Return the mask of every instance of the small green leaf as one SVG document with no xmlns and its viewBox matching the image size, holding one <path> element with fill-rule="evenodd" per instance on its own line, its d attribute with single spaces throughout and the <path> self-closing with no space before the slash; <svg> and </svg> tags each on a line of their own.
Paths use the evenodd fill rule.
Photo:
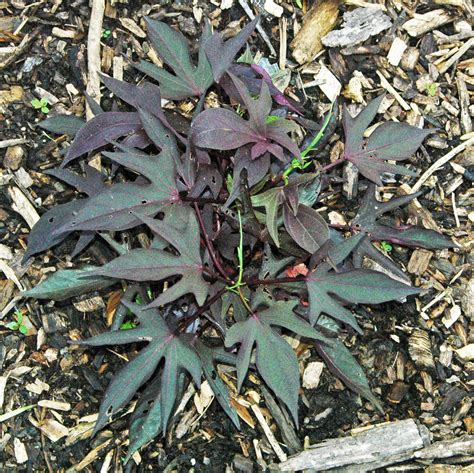
<svg viewBox="0 0 474 473">
<path fill-rule="evenodd" d="M 28 330 L 26 326 L 24 325 L 20 325 L 19 329 L 20 333 L 22 333 L 24 335 L 26 334 Z"/>
<path fill-rule="evenodd" d="M 32 99 L 30 103 L 35 109 L 39 109 L 43 106 L 40 100 L 38 99 Z"/>
<path fill-rule="evenodd" d="M 13 330 L 15 331 L 19 329 L 19 324 L 16 322 L 9 322 L 6 326 L 8 329 Z"/>
</svg>

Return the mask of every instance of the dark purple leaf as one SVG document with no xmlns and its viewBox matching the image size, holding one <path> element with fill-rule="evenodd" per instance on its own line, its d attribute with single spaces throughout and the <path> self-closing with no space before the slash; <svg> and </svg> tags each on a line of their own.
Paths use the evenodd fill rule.
<svg viewBox="0 0 474 473">
<path fill-rule="evenodd" d="M 175 75 L 150 64 L 141 62 L 138 68 L 152 77 L 160 83 L 161 90 L 163 97 L 177 100 L 186 98 L 190 96 L 200 96 L 204 94 L 213 81 L 211 66 L 204 51 L 204 45 L 210 34 L 208 25 L 204 28 L 199 55 L 197 68 L 191 63 L 189 49 L 186 38 L 179 32 L 173 29 L 164 23 L 146 18 L 147 29 L 154 48 L 163 61 L 174 71 Z"/>
<path fill-rule="evenodd" d="M 128 403 L 139 388 L 152 376 L 162 359 L 164 359 L 164 364 L 161 376 L 161 394 L 160 398 L 161 412 L 161 422 L 165 433 L 176 399 L 179 375 L 186 370 L 199 388 L 201 378 L 201 363 L 195 351 L 190 347 L 188 336 L 178 336 L 170 329 L 159 312 L 153 309 L 147 309 L 134 304 L 126 304 L 136 315 L 139 322 L 138 328 L 108 332 L 77 343 L 92 346 L 98 346 L 124 344 L 148 341 L 148 345 L 116 375 L 108 387 L 99 410 L 99 416 L 93 434 L 97 433 L 117 411 Z"/>
<path fill-rule="evenodd" d="M 341 304 L 345 303 L 356 304 L 360 303 L 371 304 L 377 304 L 393 300 L 399 300 L 411 295 L 419 293 L 419 290 L 392 279 L 384 274 L 374 271 L 363 269 L 354 270 L 346 272 L 331 272 L 329 264 L 320 264 L 317 269 L 306 276 L 306 282 L 308 290 L 310 306 L 309 314 L 311 323 L 315 324 L 319 316 L 323 313 L 351 326 L 360 333 L 363 333 L 351 312 Z"/>
<path fill-rule="evenodd" d="M 255 29 L 258 23 L 259 19 L 258 17 L 249 23 L 234 37 L 224 42 L 223 38 L 221 33 L 215 33 L 206 40 L 204 47 L 207 57 L 212 67 L 212 71 L 215 81 L 219 82 L 224 74 L 229 68 L 238 52 L 245 44 L 247 40 Z"/>
<path fill-rule="evenodd" d="M 28 298 L 31 297 L 37 299 L 46 299 L 60 301 L 68 299 L 72 297 L 96 290 L 100 290 L 115 284 L 115 280 L 111 278 L 92 277 L 92 272 L 97 268 L 93 267 L 85 267 L 81 269 L 59 270 L 48 277 L 47 279 L 31 289 L 22 293 L 22 297 Z"/>
<path fill-rule="evenodd" d="M 295 216 L 288 205 L 283 206 L 283 214 L 285 227 L 290 235 L 298 245 L 310 253 L 316 252 L 329 238 L 329 228 L 324 220 L 317 211 L 305 205 L 300 204 Z"/>
<path fill-rule="evenodd" d="M 241 96 L 249 114 L 249 121 L 245 120 L 232 111 L 220 108 L 209 109 L 199 114 L 192 124 L 191 131 L 194 144 L 199 147 L 222 150 L 228 150 L 238 148 L 253 142 L 251 153 L 252 159 L 256 159 L 268 151 L 279 159 L 285 161 L 289 159 L 284 156 L 282 147 L 286 148 L 293 155 L 299 158 L 299 150 L 296 144 L 286 134 L 295 126 L 290 122 L 282 119 L 267 124 L 266 119 L 271 111 L 272 103 L 267 84 L 263 82 L 259 97 L 256 101 L 251 97 L 244 85 L 237 77 L 231 76 L 233 81 Z M 279 144 L 272 143 L 271 140 Z"/>
<path fill-rule="evenodd" d="M 138 113 L 134 112 L 105 112 L 93 118 L 89 121 L 78 131 L 62 165 L 63 167 L 78 157 L 90 151 L 92 151 L 108 144 L 112 141 L 125 135 L 139 131 L 143 127 Z"/>
<path fill-rule="evenodd" d="M 366 129 L 375 117 L 383 96 L 374 99 L 356 118 L 351 117 L 347 109 L 343 108 L 343 122 L 346 138 L 344 158 L 354 164 L 365 177 L 379 185 L 382 185 L 380 175 L 386 172 L 397 174 L 414 175 L 413 172 L 401 166 L 387 163 L 384 160 L 403 160 L 412 156 L 419 147 L 426 136 L 434 131 L 429 129 L 423 130 L 404 123 L 389 122 L 381 125 L 374 131 L 366 142 L 363 135 Z"/>
<path fill-rule="evenodd" d="M 140 174 L 149 180 L 151 184 L 144 184 L 132 182 L 120 183 L 109 186 L 96 195 L 84 200 L 82 206 L 73 218 L 66 222 L 54 233 L 59 233 L 76 230 L 122 230 L 134 227 L 142 223 L 139 216 L 153 216 L 169 204 L 180 201 L 175 179 L 175 169 L 173 157 L 167 149 L 163 151 L 157 156 L 151 156 L 133 149 L 122 148 L 123 152 L 104 152 L 104 156 Z"/>
<path fill-rule="evenodd" d="M 405 226 L 395 227 L 378 224 L 378 218 L 388 212 L 406 204 L 420 196 L 421 192 L 394 198 L 387 202 L 378 202 L 375 197 L 375 187 L 372 183 L 367 190 L 358 213 L 351 223 L 352 228 L 366 236 L 365 240 L 356 251 L 354 255 L 354 263 L 357 267 L 361 267 L 364 256 L 367 256 L 398 276 L 407 279 L 406 275 L 387 257 L 372 246 L 371 241 L 382 240 L 409 247 L 415 246 L 430 249 L 441 249 L 455 246 L 451 239 L 435 231 L 416 226 Z"/>
<path fill-rule="evenodd" d="M 225 341 L 226 347 L 233 347 L 236 343 L 240 345 L 237 357 L 237 389 L 240 390 L 248 370 L 253 349 L 255 344 L 255 353 L 256 365 L 259 373 L 278 398 L 282 400 L 291 413 L 296 425 L 298 425 L 297 406 L 300 382 L 297 358 L 290 346 L 271 326 L 277 326 L 285 328 L 302 336 L 318 340 L 327 341 L 324 337 L 305 321 L 294 314 L 293 310 L 298 301 L 291 301 L 287 302 L 279 301 L 270 308 L 251 314 L 246 321 L 236 323 L 228 330 Z"/>
<path fill-rule="evenodd" d="M 323 344 L 315 341 L 316 349 L 327 365 L 330 371 L 342 381 L 351 389 L 369 401 L 383 414 L 383 409 L 379 401 L 372 393 L 367 379 L 362 368 L 357 361 L 341 341 L 336 339 L 333 344 Z"/>
<path fill-rule="evenodd" d="M 82 119 L 73 115 L 59 115 L 54 117 L 48 118 L 38 123 L 38 127 L 39 126 L 44 129 L 53 133 L 60 134 L 65 134 L 71 136 L 75 136 L 85 123 L 86 122 Z"/>
<path fill-rule="evenodd" d="M 151 219 L 144 216 L 139 217 L 153 232 L 173 246 L 179 252 L 179 256 L 169 252 L 154 248 L 144 249 L 134 249 L 96 270 L 93 274 L 134 281 L 160 281 L 178 275 L 182 276 L 180 280 L 161 294 L 152 302 L 151 307 L 160 306 L 175 300 L 184 295 L 190 293 L 194 294 L 199 305 L 202 305 L 207 297 L 209 286 L 202 278 L 203 266 L 200 254 L 200 240 L 199 227 L 193 212 L 189 207 L 178 205 L 168 212 L 168 217 L 163 221 Z M 179 222 L 179 226 L 175 226 L 175 220 Z M 183 220 L 187 225 L 182 225 Z"/>
</svg>

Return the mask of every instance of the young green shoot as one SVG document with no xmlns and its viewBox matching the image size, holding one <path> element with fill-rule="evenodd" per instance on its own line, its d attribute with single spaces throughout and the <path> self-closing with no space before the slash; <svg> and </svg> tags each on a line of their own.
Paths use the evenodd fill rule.
<svg viewBox="0 0 474 473">
<path fill-rule="evenodd" d="M 23 313 L 19 310 L 17 310 L 14 314 L 15 321 L 13 321 L 7 324 L 6 327 L 11 330 L 15 331 L 19 331 L 21 334 L 25 335 L 28 331 L 27 327 L 23 324 L 23 320 L 24 318 Z"/>
<path fill-rule="evenodd" d="M 313 163 L 310 161 L 305 162 L 309 153 L 315 148 L 322 138 L 330 122 L 334 105 L 335 102 L 332 102 L 330 108 L 321 128 L 311 142 L 301 153 L 302 162 L 294 157 L 290 165 L 284 172 L 282 177 L 286 186 L 288 183 L 288 178 L 290 174 L 294 171 L 298 169 L 303 170 L 310 166 Z"/>
<path fill-rule="evenodd" d="M 46 98 L 43 98 L 39 99 L 34 99 L 30 102 L 34 109 L 39 110 L 43 113 L 47 114 L 49 111 L 48 104 L 49 104 L 47 99 Z"/>
</svg>

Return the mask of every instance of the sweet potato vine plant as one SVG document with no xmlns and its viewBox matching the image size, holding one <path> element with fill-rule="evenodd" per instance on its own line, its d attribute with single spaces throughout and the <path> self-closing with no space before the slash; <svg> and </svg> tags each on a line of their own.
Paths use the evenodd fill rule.
<svg viewBox="0 0 474 473">
<path fill-rule="evenodd" d="M 359 304 L 378 304 L 416 294 L 403 271 L 372 242 L 377 241 L 433 249 L 451 246 L 449 239 L 432 231 L 412 226 L 393 226 L 385 214 L 417 197 L 419 193 L 380 202 L 375 199 L 375 187 L 386 173 L 412 175 L 413 171 L 392 162 L 411 158 L 429 131 L 394 122 L 383 123 L 366 139 L 363 134 L 377 114 L 382 97 L 377 97 L 354 118 L 343 108 L 342 117 L 345 139 L 344 155 L 336 162 L 324 164 L 318 154 L 337 125 L 339 109 L 335 104 L 321 126 L 303 115 L 299 107 L 276 88 L 267 72 L 258 66 L 232 62 L 255 28 L 257 20 L 247 25 L 237 36 L 226 41 L 206 26 L 202 35 L 195 65 L 184 36 L 161 21 L 147 20 L 150 40 L 166 69 L 143 61 L 134 65 L 153 81 L 144 81 L 138 86 L 103 75 L 104 85 L 122 102 L 124 111 L 105 111 L 89 98 L 89 103 L 96 116 L 86 123 L 71 115 L 49 118 L 40 125 L 49 131 L 75 136 L 61 167 L 47 172 L 87 195 L 47 210 L 30 234 L 25 260 L 58 244 L 68 237 L 78 237 L 72 258 L 80 253 L 98 236 L 106 240 L 117 256 L 103 265 L 58 271 L 24 296 L 57 300 L 105 288 L 125 281 L 123 296 L 110 331 L 76 343 L 92 346 L 139 344 L 140 352 L 117 373 L 104 395 L 94 433 L 98 431 L 140 391 L 131 421 L 128 459 L 139 447 L 166 430 L 182 393 L 190 381 L 197 386 L 206 378 L 222 408 L 238 429 L 239 422 L 228 387 L 217 371 L 217 363 L 236 368 L 236 391 L 240 391 L 249 371 L 254 369 L 298 424 L 299 369 L 296 355 L 283 335 L 296 334 L 312 345 L 333 372 L 349 386 L 380 408 L 359 365 L 337 337 L 340 330 L 362 332 L 353 310 Z M 340 184 L 330 176 L 346 161 L 354 164 L 367 182 L 367 190 L 358 214 L 348 226 L 333 228 L 325 222 L 320 200 L 329 187 Z M 177 120 L 177 112 L 162 109 L 162 99 L 196 101 L 192 120 Z M 85 157 L 100 150 L 103 158 L 103 173 L 86 164 Z M 396 275 L 399 279 L 362 267 L 366 256 Z M 300 126 L 308 135 L 301 147 L 292 137 Z M 205 107 L 211 89 L 221 106 Z M 130 329 L 123 330 L 125 318 Z"/>
</svg>

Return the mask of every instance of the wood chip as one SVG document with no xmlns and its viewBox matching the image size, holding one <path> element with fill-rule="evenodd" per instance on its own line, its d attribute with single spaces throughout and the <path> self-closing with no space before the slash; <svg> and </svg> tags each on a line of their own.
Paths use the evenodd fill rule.
<svg viewBox="0 0 474 473">
<path fill-rule="evenodd" d="M 415 274 L 420 276 L 428 269 L 430 261 L 433 255 L 433 252 L 423 249 L 417 249 L 413 251 L 407 267 L 408 273 Z"/>
<path fill-rule="evenodd" d="M 317 81 L 318 85 L 322 91 L 331 102 L 335 101 L 335 100 L 340 93 L 342 85 L 339 81 L 325 65 L 322 65 L 320 72 L 316 75 L 315 80 Z"/>
<path fill-rule="evenodd" d="M 13 210 L 21 215 L 31 229 L 36 223 L 40 218 L 40 217 L 35 208 L 28 199 L 25 195 L 19 188 L 13 186 L 8 188 L 8 193 L 13 201 L 12 208 Z"/>
<path fill-rule="evenodd" d="M 24 463 L 28 461 L 28 456 L 24 443 L 21 442 L 18 438 L 14 438 L 14 450 L 15 458 L 17 463 L 20 464 Z"/>
<path fill-rule="evenodd" d="M 303 20 L 303 26 L 296 35 L 291 44 L 292 54 L 296 61 L 301 64 L 311 61 L 323 47 L 321 39 L 330 32 L 336 23 L 339 13 L 339 0 L 323 0 L 314 3 L 310 10 L 306 14 Z"/>
<path fill-rule="evenodd" d="M 422 14 L 414 14 L 413 18 L 404 23 L 402 27 L 411 37 L 418 37 L 443 25 L 452 21 L 453 17 L 444 9 L 438 9 Z"/>
<path fill-rule="evenodd" d="M 408 343 L 408 349 L 410 356 L 415 363 L 416 366 L 422 369 L 434 369 L 435 367 L 431 346 L 431 342 L 428 333 L 424 330 L 420 329 L 416 329 L 409 338 Z"/>
<path fill-rule="evenodd" d="M 144 30 L 138 26 L 136 22 L 133 20 L 129 18 L 120 18 L 119 20 L 122 26 L 136 36 L 140 38 L 146 38 L 147 36 Z"/>
<path fill-rule="evenodd" d="M 387 59 L 390 64 L 394 66 L 398 66 L 402 58 L 404 53 L 408 46 L 401 38 L 395 37 L 388 54 Z"/>
<path fill-rule="evenodd" d="M 53 443 L 68 435 L 69 429 L 56 420 L 48 418 L 41 422 L 39 422 L 31 416 L 29 416 L 29 420 L 33 425 L 41 430 Z"/>
<path fill-rule="evenodd" d="M 470 38 L 460 49 L 445 62 L 441 64 L 438 68 L 438 69 L 441 74 L 445 72 L 465 54 L 470 48 L 474 46 L 474 38 Z"/>
<path fill-rule="evenodd" d="M 45 399 L 38 402 L 38 406 L 61 411 L 68 411 L 71 409 L 71 405 L 69 403 L 65 402 L 61 402 L 52 400 L 47 400 Z"/>
<path fill-rule="evenodd" d="M 390 18 L 379 8 L 368 7 L 366 8 L 357 8 L 351 11 L 344 12 L 343 19 L 342 29 L 332 31 L 322 38 L 322 43 L 328 47 L 348 47 L 353 46 L 362 42 L 386 29 L 390 28 L 391 24 Z"/>
<path fill-rule="evenodd" d="M 457 350 L 456 349 L 456 353 L 462 360 L 466 361 L 470 361 L 474 360 L 474 343 L 471 343 Z"/>
</svg>

